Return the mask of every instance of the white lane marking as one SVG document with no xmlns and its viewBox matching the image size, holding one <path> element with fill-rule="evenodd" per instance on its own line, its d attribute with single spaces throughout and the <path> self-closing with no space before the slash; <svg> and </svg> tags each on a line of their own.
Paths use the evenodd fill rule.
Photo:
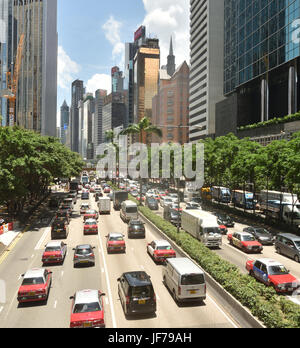
<svg viewBox="0 0 300 348">
<path fill-rule="evenodd" d="M 105 298 L 106 305 L 109 305 L 109 301 L 108 298 Z"/>
<path fill-rule="evenodd" d="M 47 235 L 50 231 L 51 230 L 49 226 L 44 232 L 42 236 L 37 244 L 35 248 L 35 250 L 39 250 L 41 247 L 41 246 L 43 243 Z"/>
<path fill-rule="evenodd" d="M 61 279 L 64 275 L 64 271 L 61 271 Z"/>
<path fill-rule="evenodd" d="M 34 254 L 32 254 L 31 258 L 34 258 Z"/>
<path fill-rule="evenodd" d="M 110 282 L 108 274 L 108 270 L 106 262 L 104 255 L 104 250 L 102 242 L 99 234 L 98 233 L 98 238 L 100 247 L 99 250 L 99 254 L 102 256 L 104 268 L 105 270 L 105 275 L 107 284 L 108 294 L 110 305 L 112 318 L 113 328 L 116 329 L 117 327 L 114 309 L 112 298 L 112 296 Z M 100 251 L 101 249 L 101 253 Z"/>
<path fill-rule="evenodd" d="M 105 272 L 104 268 L 100 269 L 102 270 L 102 273 L 106 273 Z"/>
<path fill-rule="evenodd" d="M 235 328 L 239 328 L 229 317 L 219 306 L 208 294 L 207 297 L 208 298 L 209 298 L 217 308 L 233 326 Z"/>
<path fill-rule="evenodd" d="M 57 307 L 57 301 L 55 301 L 54 305 L 54 309 L 58 308 Z"/>
<path fill-rule="evenodd" d="M 3 311 L 4 307 L 2 305 L 0 308 L 0 313 Z"/>
</svg>

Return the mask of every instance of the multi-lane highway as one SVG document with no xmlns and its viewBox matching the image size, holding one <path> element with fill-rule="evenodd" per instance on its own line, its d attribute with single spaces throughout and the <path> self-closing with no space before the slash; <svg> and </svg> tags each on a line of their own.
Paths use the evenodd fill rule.
<svg viewBox="0 0 300 348">
<path fill-rule="evenodd" d="M 123 223 L 119 216 L 119 212 L 112 210 L 111 215 L 99 217 L 99 234 L 94 236 L 83 236 L 83 220 L 79 213 L 80 200 L 78 200 L 70 226 L 70 233 L 66 242 L 68 246 L 68 253 L 63 265 L 47 267 L 53 272 L 53 279 L 52 286 L 47 304 L 34 305 L 30 304 L 19 306 L 17 299 L 17 292 L 22 280 L 21 275 L 29 269 L 42 266 L 41 259 L 44 247 L 50 240 L 50 228 L 37 226 L 23 235 L 19 241 L 0 266 L 0 278 L 5 287 L 5 302 L 0 304 L 0 328 L 64 328 L 69 327 L 71 304 L 69 297 L 79 290 L 86 289 L 98 289 L 106 293 L 104 301 L 106 328 L 212 328 L 220 327 L 231 328 L 241 327 L 239 323 L 223 309 L 222 304 L 215 299 L 208 288 L 207 299 L 204 304 L 193 303 L 179 306 L 175 303 L 162 281 L 162 266 L 156 265 L 146 252 L 146 245 L 153 240 L 161 238 L 150 226 L 146 226 L 147 234 L 144 240 L 132 240 L 127 238 L 127 225 Z M 118 295 L 117 286 L 117 279 L 123 272 L 145 270 L 151 277 L 157 299 L 157 311 L 155 316 L 125 317 Z M 96 266 L 91 268 L 73 268 L 73 248 L 80 244 L 90 244 L 96 247 Z M 127 250 L 126 254 L 107 254 L 105 236 L 111 232 L 122 232 L 126 237 Z M 92 208 L 96 208 L 96 204 L 91 194 L 90 203 Z"/>
</svg>

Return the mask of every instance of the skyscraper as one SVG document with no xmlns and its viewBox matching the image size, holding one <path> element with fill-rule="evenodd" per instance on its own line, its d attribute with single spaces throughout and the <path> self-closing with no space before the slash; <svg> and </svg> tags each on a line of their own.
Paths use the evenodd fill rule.
<svg viewBox="0 0 300 348">
<path fill-rule="evenodd" d="M 119 67 L 115 66 L 117 67 L 113 67 L 111 72 L 112 80 L 112 93 L 121 92 L 123 92 L 124 88 L 124 81 L 123 72 L 120 71 Z"/>
<path fill-rule="evenodd" d="M 196 0 L 191 0 L 190 5 L 191 17 L 190 21 L 191 33 L 190 39 L 191 45 L 190 96 L 190 108 L 189 112 L 190 124 L 190 141 L 194 142 L 206 136 L 215 134 L 215 110 L 216 104 L 224 98 L 222 84 L 223 86 L 224 60 L 224 1 L 216 0 L 208 0 L 204 1 Z"/>
<path fill-rule="evenodd" d="M 97 90 L 95 93 L 95 112 L 94 119 L 95 117 L 94 126 L 94 157 L 96 160 L 97 156 L 97 147 L 104 142 L 103 137 L 102 139 L 103 119 L 103 111 L 104 99 L 107 95 L 107 91 L 105 90 Z"/>
<path fill-rule="evenodd" d="M 0 93 L 7 88 L 6 81 L 6 73 L 9 72 L 13 73 L 14 65 L 18 47 L 21 36 L 24 35 L 24 44 L 21 59 L 18 88 L 16 95 L 16 108 L 15 112 L 16 116 L 15 123 L 19 126 L 39 132 L 43 135 L 56 136 L 57 72 L 57 47 L 58 43 L 57 32 L 57 0 L 30 0 L 25 2 L 21 0 L 0 0 L 0 26 L 1 30 L 0 47 L 0 68 L 1 72 L 0 77 Z M 4 125 L 8 125 L 8 108 L 7 101 L 1 99 L 1 111 Z"/>
<path fill-rule="evenodd" d="M 60 136 L 62 144 L 66 144 L 66 134 L 69 130 L 69 126 L 70 118 L 69 120 L 70 114 L 70 109 L 66 102 L 65 100 L 60 110 L 61 112 L 61 119 L 60 132 Z"/>
<path fill-rule="evenodd" d="M 80 153 L 80 147 L 79 145 L 81 132 L 80 123 L 79 118 L 80 120 L 79 109 L 79 102 L 84 99 L 83 98 L 85 92 L 84 89 L 83 81 L 79 80 L 75 80 L 72 84 L 72 92 L 71 105 L 70 118 L 71 140 L 71 147 L 72 151 Z"/>
<path fill-rule="evenodd" d="M 144 44 L 138 49 L 134 59 L 134 123 L 138 123 L 142 118 L 147 117 L 152 121 L 152 99 L 157 94 L 158 90 L 160 63 L 160 56 L 159 39 L 146 39 L 146 43 Z"/>
</svg>

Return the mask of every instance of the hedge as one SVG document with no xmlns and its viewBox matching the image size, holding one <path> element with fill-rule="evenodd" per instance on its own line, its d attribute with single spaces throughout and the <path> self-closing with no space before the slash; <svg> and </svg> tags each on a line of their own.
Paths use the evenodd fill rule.
<svg viewBox="0 0 300 348">
<path fill-rule="evenodd" d="M 236 266 L 225 260 L 206 247 L 201 242 L 182 230 L 178 234 L 176 227 L 151 211 L 148 207 L 139 206 L 140 213 L 153 223 L 164 233 L 186 252 L 191 258 L 237 300 L 244 306 L 268 328 L 300 328 L 300 307 L 284 297 L 277 294 L 273 287 L 268 287 L 257 281 L 251 276 L 242 274 Z M 139 202 L 129 195 L 130 199 L 137 203 Z"/>
</svg>

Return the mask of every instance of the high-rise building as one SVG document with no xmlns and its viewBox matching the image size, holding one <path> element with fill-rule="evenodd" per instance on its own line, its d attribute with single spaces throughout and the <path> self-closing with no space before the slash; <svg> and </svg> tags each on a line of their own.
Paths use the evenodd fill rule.
<svg viewBox="0 0 300 348">
<path fill-rule="evenodd" d="M 162 138 L 153 137 L 153 142 L 167 143 L 171 142 L 183 144 L 188 143 L 188 133 L 189 89 L 189 67 L 186 62 L 183 62 L 171 76 L 168 74 L 166 69 L 161 69 L 160 74 L 159 90 L 157 95 L 153 98 L 152 115 L 153 124 L 161 127 L 163 134 Z"/>
<path fill-rule="evenodd" d="M 69 129 L 70 117 L 70 109 L 65 100 L 63 104 L 61 107 L 60 111 L 61 115 L 60 136 L 60 137 L 62 144 L 66 144 L 67 138 L 66 140 L 66 135 Z"/>
<path fill-rule="evenodd" d="M 80 145 L 81 129 L 80 117 L 79 108 L 79 102 L 83 100 L 83 95 L 84 97 L 85 91 L 83 81 L 79 80 L 75 80 L 72 84 L 71 108 L 70 113 L 70 128 L 71 132 L 70 136 L 71 140 L 71 147 L 72 151 L 80 153 L 80 149 L 81 149 Z"/>
<path fill-rule="evenodd" d="M 103 111 L 104 99 L 107 95 L 107 91 L 105 90 L 97 90 L 95 93 L 95 113 L 94 118 L 95 116 L 94 129 L 94 157 L 96 160 L 97 156 L 97 147 L 104 142 L 102 138 L 103 118 Z"/>
<path fill-rule="evenodd" d="M 115 66 L 116 67 L 113 67 L 111 71 L 112 81 L 112 93 L 116 93 L 118 92 L 122 93 L 124 89 L 124 80 L 123 73 L 124 72 L 120 71 L 119 67 Z"/>
<path fill-rule="evenodd" d="M 24 36 L 24 41 L 22 53 L 16 98 L 15 118 L 14 123 L 22 127 L 39 132 L 43 135 L 56 136 L 57 102 L 57 49 L 58 45 L 57 24 L 57 0 L 30 0 L 26 1 L 18 0 L 0 0 L 0 72 L 0 95 L 7 88 L 6 79 L 7 72 L 13 73 L 15 60 L 17 54 L 20 38 Z M 9 125 L 8 116 L 8 101 L 0 98 L 2 119 L 3 125 Z"/>
<path fill-rule="evenodd" d="M 157 94 L 158 90 L 160 63 L 160 56 L 159 39 L 151 39 L 147 38 L 145 43 L 138 49 L 134 59 L 134 123 L 138 123 L 143 117 L 148 117 L 152 122 L 152 99 Z M 146 138 L 144 138 L 142 142 L 146 142 Z"/>
<path fill-rule="evenodd" d="M 294 113 L 300 109 L 299 79 L 300 67 L 300 1 L 291 0 L 283 1 L 249 1 L 225 0 L 225 9 L 224 13 L 225 23 L 225 38 L 224 47 L 225 51 L 224 64 L 224 78 L 223 83 L 226 100 L 218 104 L 218 117 L 219 129 L 227 132 L 231 131 L 235 132 L 238 127 L 260 122 Z"/>
<path fill-rule="evenodd" d="M 224 52 L 224 1 L 216 0 L 208 0 L 204 1 L 196 0 L 190 0 L 190 7 L 191 14 L 190 21 L 190 43 L 191 56 L 190 85 L 190 106 L 189 117 L 190 129 L 189 136 L 191 142 L 197 141 L 206 136 L 215 134 L 215 112 L 216 104 L 224 98 L 223 94 Z"/>
<path fill-rule="evenodd" d="M 80 146 L 81 144 L 80 153 L 83 159 L 88 160 L 93 159 L 94 155 L 93 134 L 93 115 L 95 111 L 95 107 L 94 98 L 92 93 L 88 93 L 84 95 L 83 101 L 79 101 L 79 109 L 81 129 Z"/>
</svg>

